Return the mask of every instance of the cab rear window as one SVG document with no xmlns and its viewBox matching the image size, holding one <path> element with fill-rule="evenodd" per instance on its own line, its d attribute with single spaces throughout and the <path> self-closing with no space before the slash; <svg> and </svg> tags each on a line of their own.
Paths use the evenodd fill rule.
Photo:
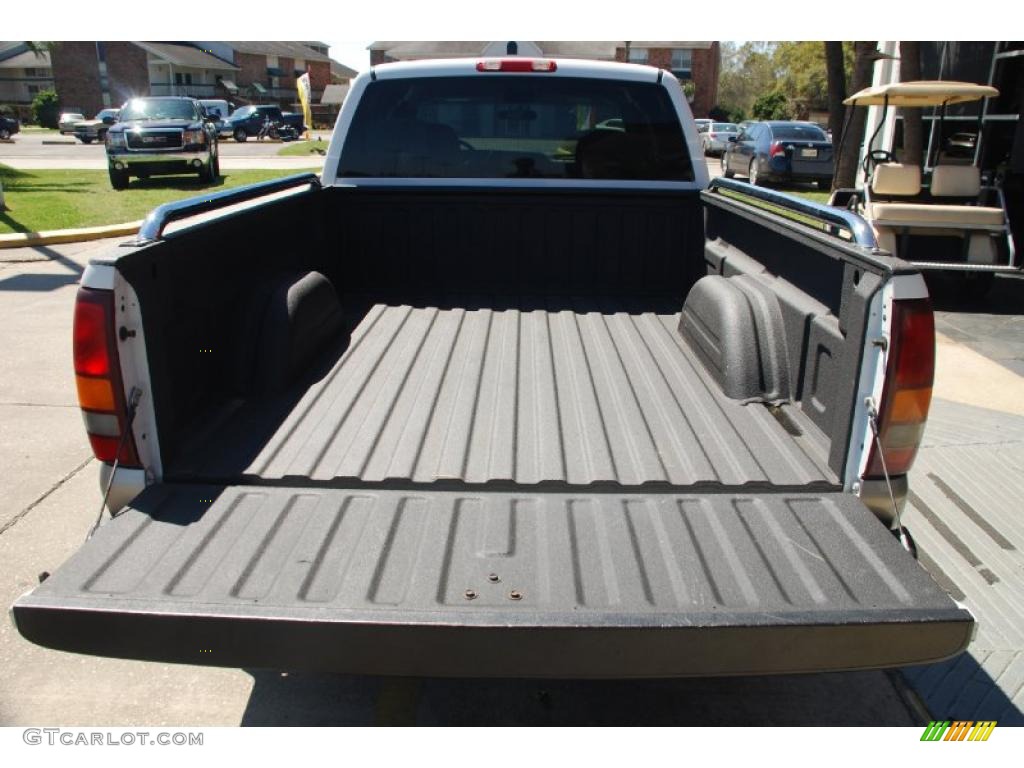
<svg viewBox="0 0 1024 768">
<path fill-rule="evenodd" d="M 490 74 L 466 77 L 414 78 L 371 82 L 363 94 L 344 144 L 338 170 L 338 177 L 615 179 L 690 181 L 695 178 L 679 122 L 666 90 L 658 84 L 577 78 Z"/>
</svg>

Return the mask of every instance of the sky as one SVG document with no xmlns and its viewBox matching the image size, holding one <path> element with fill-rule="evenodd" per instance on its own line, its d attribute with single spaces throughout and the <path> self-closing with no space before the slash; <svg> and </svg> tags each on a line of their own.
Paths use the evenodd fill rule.
<svg viewBox="0 0 1024 768">
<path fill-rule="evenodd" d="M 374 41 L 336 41 L 324 40 L 330 47 L 330 56 L 335 60 L 360 72 L 369 68 L 369 52 L 366 48 Z"/>
</svg>

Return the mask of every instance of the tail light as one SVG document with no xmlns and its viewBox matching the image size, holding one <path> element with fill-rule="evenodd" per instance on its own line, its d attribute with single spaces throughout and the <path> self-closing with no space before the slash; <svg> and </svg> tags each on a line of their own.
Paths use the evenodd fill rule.
<svg viewBox="0 0 1024 768">
<path fill-rule="evenodd" d="M 896 300 L 893 305 L 893 317 L 885 384 L 878 413 L 878 433 L 884 454 L 885 468 L 889 475 L 903 475 L 909 471 L 915 458 L 923 433 L 932 395 L 935 361 L 935 342 L 934 319 L 930 299 Z M 872 442 L 865 477 L 882 477 L 884 473 L 877 442 Z"/>
<path fill-rule="evenodd" d="M 75 304 L 73 330 L 73 358 L 78 398 L 90 443 L 97 459 L 110 463 L 118 459 L 123 466 L 140 467 L 133 436 L 129 432 L 122 441 L 122 436 L 129 427 L 127 406 L 122 383 L 114 327 L 114 293 L 97 289 L 79 288 Z"/>
<path fill-rule="evenodd" d="M 775 141 L 770 144 L 769 154 L 772 158 L 785 155 L 786 151 L 781 141 Z"/>
<path fill-rule="evenodd" d="M 557 65 L 555 61 L 546 59 L 513 58 L 505 59 L 486 59 L 478 62 L 476 66 L 477 72 L 553 72 L 557 70 Z"/>
</svg>

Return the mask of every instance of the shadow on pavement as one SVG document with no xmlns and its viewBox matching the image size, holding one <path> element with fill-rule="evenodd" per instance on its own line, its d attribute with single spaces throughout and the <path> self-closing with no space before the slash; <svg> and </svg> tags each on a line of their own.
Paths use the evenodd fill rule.
<svg viewBox="0 0 1024 768">
<path fill-rule="evenodd" d="M 625 681 L 432 679 L 388 678 L 246 670 L 253 676 L 254 684 L 241 725 L 601 725 L 916 725 L 922 722 L 903 699 L 893 679 L 884 671 L 788 676 Z"/>
<path fill-rule="evenodd" d="M 981 298 L 965 295 L 957 274 L 939 273 L 929 273 L 926 278 L 935 311 L 945 311 L 963 313 L 981 313 L 989 315 L 1011 315 L 1024 314 L 1024 279 L 1011 275 L 995 275 L 991 289 Z"/>
<path fill-rule="evenodd" d="M 48 246 L 43 245 L 27 248 L 42 258 L 39 263 L 44 259 L 58 264 L 68 270 L 68 274 L 29 274 L 23 273 L 0 279 L 0 291 L 18 291 L 41 292 L 56 290 L 72 284 L 78 283 L 84 271 L 83 267 L 57 250 Z M 38 263 L 34 260 L 26 263 Z"/>
<path fill-rule="evenodd" d="M 933 665 L 905 668 L 902 674 L 918 695 L 933 718 L 939 720 L 995 720 L 1000 725 L 1024 726 L 1024 715 L 984 667 L 989 666 L 999 677 L 1022 658 L 1019 652 L 991 652 L 971 650 L 956 658 Z"/>
<path fill-rule="evenodd" d="M 0 291 L 31 292 L 46 292 L 55 290 L 78 282 L 81 276 L 77 274 L 19 274 L 8 278 L 0 279 Z"/>
</svg>

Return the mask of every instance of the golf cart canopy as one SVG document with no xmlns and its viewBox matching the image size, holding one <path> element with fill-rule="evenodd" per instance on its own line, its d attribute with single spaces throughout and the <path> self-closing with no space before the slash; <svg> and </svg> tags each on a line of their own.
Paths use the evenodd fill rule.
<svg viewBox="0 0 1024 768">
<path fill-rule="evenodd" d="M 1000 93 L 993 87 L 964 82 L 946 81 L 911 81 L 870 87 L 862 90 L 843 101 L 844 105 L 862 106 L 887 105 L 895 107 L 921 107 L 938 106 L 975 101 L 987 97 L 996 97 Z"/>
</svg>

